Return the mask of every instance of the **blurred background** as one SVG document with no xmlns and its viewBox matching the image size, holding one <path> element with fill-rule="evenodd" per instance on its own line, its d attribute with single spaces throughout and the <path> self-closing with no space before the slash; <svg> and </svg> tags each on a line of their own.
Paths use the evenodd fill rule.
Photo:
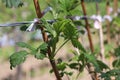
<svg viewBox="0 0 120 80">
<path fill-rule="evenodd" d="M 38 60 L 31 56 L 28 56 L 27 60 L 22 64 L 12 70 L 10 70 L 10 66 L 9 59 L 10 55 L 14 53 L 12 52 L 18 51 L 21 49 L 14 44 L 17 42 L 26 42 L 35 47 L 39 46 L 39 42 L 40 44 L 42 40 L 42 38 L 40 30 L 37 30 L 33 32 L 30 32 L 20 31 L 20 27 L 0 27 L 0 80 L 55 80 L 55 78 L 54 74 L 49 74 L 49 69 L 50 71 L 51 67 L 48 60 L 46 59 L 45 59 L 42 61 Z M 30 0 L 24 1 L 24 6 L 19 8 L 6 8 L 4 4 L 0 1 L 0 24 L 3 23 L 19 22 L 24 21 L 31 21 L 38 16 L 36 16 L 36 11 L 35 11 L 33 2 Z M 120 35 L 119 29 L 120 25 L 119 26 L 120 19 L 117 21 L 119 22 L 113 22 L 113 24 L 109 26 L 111 26 L 111 41 L 113 41 L 116 43 L 106 44 L 105 45 L 105 56 L 109 61 L 111 58 L 110 56 L 114 54 L 110 54 L 109 55 L 110 50 L 112 52 L 115 47 L 119 45 L 119 41 Z M 97 30 L 94 28 L 93 27 L 93 21 L 90 21 L 91 26 L 91 30 L 93 41 L 95 46 L 95 50 L 99 52 L 100 51 L 99 46 L 99 39 Z M 72 54 L 69 54 L 70 50 L 73 48 L 68 46 L 70 46 L 69 42 L 59 53 L 66 53 L 57 55 L 63 59 L 67 60 Z M 86 5 L 87 12 L 88 16 L 92 16 L 96 14 L 96 7 L 95 9 L 96 3 L 94 2 L 87 2 Z M 110 4 L 111 12 L 110 16 L 115 16 L 117 12 L 118 19 L 119 17 L 120 9 L 120 1 L 118 1 L 118 4 L 117 11 L 116 13 L 114 9 L 115 5 L 114 6 L 113 1 L 111 1 Z M 100 15 L 103 16 L 107 14 L 106 9 L 106 1 L 103 1 L 99 3 L 99 5 Z M 50 2 L 52 0 L 39 0 L 39 1 L 42 11 L 46 8 L 49 6 L 45 3 L 47 2 Z M 83 13 L 82 10 L 80 6 L 78 6 L 76 11 L 73 11 L 73 14 L 76 15 L 80 16 L 84 14 Z M 89 80 L 89 76 L 85 76 L 89 74 L 85 71 L 80 75 L 80 79 L 78 80 Z M 105 27 L 106 27 L 106 22 L 103 22 L 103 25 L 104 39 L 106 43 L 107 37 L 107 31 Z M 85 39 L 85 40 L 83 43 L 83 44 L 86 48 L 89 46 L 86 34 L 81 37 Z M 53 18 L 50 13 L 47 13 L 44 17 L 45 19 L 49 19 L 48 20 Z M 63 80 L 68 80 L 65 78 L 63 78 Z M 114 35 L 118 34 L 117 35 L 117 36 Z M 114 29 L 112 28 L 115 27 Z"/>
</svg>

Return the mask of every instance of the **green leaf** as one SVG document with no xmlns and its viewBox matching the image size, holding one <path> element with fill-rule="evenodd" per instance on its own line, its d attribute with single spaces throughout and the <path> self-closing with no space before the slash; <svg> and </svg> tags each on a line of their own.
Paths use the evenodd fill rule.
<svg viewBox="0 0 120 80">
<path fill-rule="evenodd" d="M 86 65 L 85 63 L 86 57 L 85 58 L 84 54 L 79 54 L 81 55 L 76 55 L 70 60 L 75 61 L 70 64 L 69 65 L 70 68 L 73 69 L 79 70 L 81 73 L 83 71 Z M 78 62 L 75 62 L 76 61 Z"/>
<path fill-rule="evenodd" d="M 78 61 L 80 61 L 84 62 L 85 58 L 84 54 L 81 53 L 78 58 Z"/>
<path fill-rule="evenodd" d="M 114 44 L 112 43 L 108 44 L 106 44 L 105 47 L 105 53 L 109 53 L 110 51 L 114 50 L 114 46 L 113 48 Z"/>
<path fill-rule="evenodd" d="M 10 67 L 12 70 L 12 68 L 17 66 L 15 65 L 18 65 L 24 62 L 26 58 L 27 54 L 27 52 L 25 51 L 21 51 L 13 53 L 10 57 Z"/>
<path fill-rule="evenodd" d="M 79 43 L 78 39 L 71 39 L 71 41 L 74 47 L 75 47 L 84 52 L 86 52 L 85 48 L 84 48 L 80 42 Z"/>
<path fill-rule="evenodd" d="M 62 77 L 64 76 L 64 72 L 63 71 L 59 73 L 61 78 Z"/>
<path fill-rule="evenodd" d="M 120 58 L 119 58 L 115 60 L 114 60 L 112 64 L 114 66 L 112 67 L 119 68 L 120 68 Z"/>
<path fill-rule="evenodd" d="M 11 9 L 12 5 L 12 2 L 10 0 L 6 0 L 6 7 L 10 7 Z"/>
<path fill-rule="evenodd" d="M 74 73 L 73 72 L 63 71 L 61 72 L 60 73 L 60 77 L 63 77 L 64 75 L 65 74 L 69 76 L 70 76 Z"/>
<path fill-rule="evenodd" d="M 120 18 L 118 17 L 116 17 L 113 22 L 113 24 L 115 24 L 120 27 Z"/>
<path fill-rule="evenodd" d="M 6 6 L 6 7 L 10 8 L 15 7 L 19 7 L 23 6 L 23 4 L 22 0 L 2 0 L 2 1 Z"/>
<path fill-rule="evenodd" d="M 101 70 L 102 71 L 105 69 L 110 69 L 106 64 L 99 60 L 97 60 L 97 62 L 99 66 L 99 67 Z"/>
<path fill-rule="evenodd" d="M 64 74 L 71 76 L 73 75 L 73 72 L 66 72 L 65 70 Z"/>
<path fill-rule="evenodd" d="M 73 21 L 73 23 L 77 26 L 81 26 L 79 25 L 84 26 L 81 22 L 80 20 L 76 20 L 78 21 Z"/>
<path fill-rule="evenodd" d="M 77 55 L 75 56 L 71 59 L 69 60 L 72 61 L 78 61 L 79 60 L 79 56 Z"/>
<path fill-rule="evenodd" d="M 38 49 L 42 50 L 46 50 L 48 48 L 48 44 L 44 42 L 44 43 L 41 44 L 37 49 L 38 51 Z"/>
<path fill-rule="evenodd" d="M 111 76 L 106 73 L 102 73 L 100 76 L 102 79 L 107 80 L 111 80 Z"/>
<path fill-rule="evenodd" d="M 23 26 L 21 26 L 20 29 L 22 31 L 27 31 L 25 30 L 29 27 L 25 25 Z"/>
<path fill-rule="evenodd" d="M 70 22 L 66 24 L 63 32 L 65 37 L 65 38 L 70 39 L 78 39 L 79 35 L 78 31 L 76 27 L 72 22 L 71 20 Z"/>
<path fill-rule="evenodd" d="M 49 2 L 47 2 L 48 6 L 51 6 L 53 8 L 52 12 L 53 16 L 56 16 L 58 15 L 60 11 L 59 6 L 60 8 L 58 1 L 59 0 L 52 0 Z M 56 17 L 54 17 L 54 18 L 55 18 Z"/>
<path fill-rule="evenodd" d="M 78 69 L 78 65 L 80 64 L 77 63 L 70 63 L 68 66 L 72 69 Z"/>
<path fill-rule="evenodd" d="M 116 80 L 120 80 L 120 76 L 118 76 L 114 79 Z"/>
<path fill-rule="evenodd" d="M 57 37 L 53 37 L 55 38 L 51 38 L 49 42 L 48 41 L 49 46 L 54 47 L 52 48 L 56 47 L 56 45 L 59 40 L 59 38 Z"/>
<path fill-rule="evenodd" d="M 62 10 L 67 13 L 68 12 L 69 12 L 74 9 L 79 5 L 79 0 L 59 0 L 61 10 Z"/>
<path fill-rule="evenodd" d="M 100 72 L 100 68 L 97 62 L 97 59 L 96 58 L 93 54 L 85 53 L 84 54 L 86 58 L 88 63 L 92 63 L 94 66 L 96 71 L 99 72 Z"/>
<path fill-rule="evenodd" d="M 120 79 L 118 78 L 120 74 L 120 69 L 113 69 L 111 70 L 110 70 L 101 74 L 100 77 L 106 80 L 111 80 L 111 77 L 115 77 L 115 80 Z"/>
<path fill-rule="evenodd" d="M 42 60 L 47 56 L 41 53 L 36 53 L 35 56 L 35 58 Z"/>
<path fill-rule="evenodd" d="M 37 50 L 28 44 L 24 42 L 17 42 L 16 45 L 18 45 L 20 47 L 29 49 L 31 52 L 29 53 L 33 55 L 37 53 Z"/>
<path fill-rule="evenodd" d="M 53 25 L 51 25 L 43 18 L 41 19 L 42 25 L 43 26 L 44 26 L 46 32 L 50 34 L 49 35 L 53 37 L 55 35 L 56 35 L 54 30 L 52 26 Z"/>
<path fill-rule="evenodd" d="M 116 57 L 120 57 L 120 46 L 119 46 L 115 49 L 115 53 L 114 53 Z"/>
<path fill-rule="evenodd" d="M 66 24 L 63 32 L 65 37 L 65 39 L 70 39 L 74 47 L 79 48 L 77 49 L 84 51 L 82 52 L 86 52 L 86 51 L 79 41 L 78 40 L 79 34 L 77 29 L 73 23 L 72 22 L 68 22 L 70 23 Z"/>
<path fill-rule="evenodd" d="M 35 48 L 34 48 L 28 44 L 24 42 L 17 42 L 16 45 L 20 46 L 18 47 L 26 48 L 31 50 L 35 50 Z"/>
<path fill-rule="evenodd" d="M 65 25 L 69 23 L 70 21 L 66 19 L 63 19 L 63 20 L 55 22 L 53 25 L 53 27 L 55 31 L 57 34 L 57 35 L 61 35 L 60 34 L 64 29 Z"/>
<path fill-rule="evenodd" d="M 96 2 L 94 1 L 99 2 L 104 1 L 102 0 L 83 0 L 86 2 Z"/>
<path fill-rule="evenodd" d="M 64 71 L 66 69 L 66 65 L 68 65 L 64 62 L 62 62 L 58 64 L 57 65 L 58 70 Z"/>
<path fill-rule="evenodd" d="M 79 65 L 79 72 L 83 72 L 84 69 L 86 65 L 82 64 L 84 65 Z"/>
<path fill-rule="evenodd" d="M 44 42 L 45 43 L 40 44 L 40 46 L 35 50 L 37 51 L 41 51 L 35 54 L 35 58 L 43 60 L 41 59 L 44 59 L 46 56 L 47 51 L 48 47 L 48 44 Z"/>
<path fill-rule="evenodd" d="M 53 69 L 49 69 L 51 70 L 48 72 L 53 73 Z"/>
</svg>

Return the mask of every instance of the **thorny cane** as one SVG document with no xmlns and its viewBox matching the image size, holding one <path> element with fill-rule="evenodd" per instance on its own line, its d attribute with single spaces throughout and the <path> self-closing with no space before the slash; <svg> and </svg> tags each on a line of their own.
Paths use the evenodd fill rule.
<svg viewBox="0 0 120 80">
<path fill-rule="evenodd" d="M 91 35 L 89 25 L 87 18 L 85 20 L 86 28 L 88 36 L 90 47 L 92 54 L 94 51 Z M 88 70 L 89 72 L 89 74 L 90 72 L 91 74 L 92 80 L 98 80 L 97 73 L 93 71 L 95 70 L 91 67 L 94 67 L 90 64 L 87 64 Z M 81 4 L 84 16 L 88 16 L 87 15 L 85 7 L 84 0 L 81 0 Z M 91 72 L 93 72 L 92 74 Z"/>
<path fill-rule="evenodd" d="M 59 72 L 56 66 L 55 60 L 51 59 L 51 55 L 52 57 L 50 47 L 48 47 L 48 51 L 47 51 L 49 58 L 49 60 L 53 69 L 55 75 L 57 79 L 58 80 L 62 80 L 60 76 Z M 33 0 L 36 11 L 37 17 L 40 18 L 43 16 L 41 12 L 38 0 Z M 42 27 L 40 27 L 41 33 L 42 31 L 43 40 L 46 42 L 48 42 L 48 37 L 46 33 L 44 32 L 44 28 Z"/>
</svg>

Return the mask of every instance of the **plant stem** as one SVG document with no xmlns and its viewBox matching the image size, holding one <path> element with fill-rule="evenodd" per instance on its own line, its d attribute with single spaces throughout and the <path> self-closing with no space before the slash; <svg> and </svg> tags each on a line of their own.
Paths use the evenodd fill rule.
<svg viewBox="0 0 120 80">
<path fill-rule="evenodd" d="M 100 14 L 98 2 L 96 0 L 96 14 L 99 15 Z"/>
<path fill-rule="evenodd" d="M 90 31 L 89 24 L 87 18 L 85 18 L 85 22 L 86 26 L 85 26 L 87 31 L 89 42 L 91 51 L 94 52 L 94 50 L 92 40 Z M 84 0 L 81 0 L 82 9 L 85 17 L 86 16 L 87 16 L 85 7 L 84 2 Z"/>
<path fill-rule="evenodd" d="M 110 24 L 109 20 L 106 20 L 107 30 L 107 42 L 110 43 Z M 110 10 L 109 12 L 110 5 L 109 1 L 107 1 L 106 6 L 106 15 L 110 15 Z"/>
<path fill-rule="evenodd" d="M 55 56 L 59 50 L 70 40 L 68 39 L 64 42 L 63 43 L 60 47 L 59 47 L 55 53 Z"/>
<path fill-rule="evenodd" d="M 86 17 L 85 22 L 86 26 L 85 26 L 88 33 L 88 37 L 91 51 L 93 54 L 94 50 L 92 40 L 90 31 L 89 24 L 87 19 Z M 92 73 L 90 72 L 94 72 L 93 66 L 92 65 L 88 63 L 87 65 L 89 73 L 91 73 L 91 76 L 92 80 L 98 80 L 97 73 L 95 72 L 96 73 Z M 84 15 L 84 16 L 88 16 L 87 15 L 85 7 L 84 0 L 81 0 L 81 4 Z"/>
<path fill-rule="evenodd" d="M 114 12 L 115 18 L 117 16 L 118 10 L 118 0 L 114 0 Z"/>
<path fill-rule="evenodd" d="M 51 55 L 52 57 L 51 52 L 50 46 L 49 48 L 48 46 L 48 51 L 47 51 L 49 58 L 50 63 L 53 69 L 55 75 L 57 79 L 58 80 L 62 80 L 60 76 L 59 72 L 56 66 L 55 60 L 52 58 L 51 60 Z M 33 0 L 36 12 L 38 18 L 41 18 L 43 16 L 41 12 L 41 11 L 38 0 Z M 42 31 L 43 40 L 46 42 L 48 42 L 48 37 L 46 33 L 44 32 L 44 28 L 42 27 L 40 27 L 41 33 Z"/>
<path fill-rule="evenodd" d="M 103 62 L 105 62 L 104 49 L 104 39 L 103 34 L 102 23 L 103 22 L 99 21 L 100 25 L 100 27 L 98 31 L 99 31 L 99 39 L 100 43 L 99 41 L 100 45 L 100 56 Z M 98 2 L 96 2 L 96 15 L 99 16 L 100 15 L 100 11 Z"/>
<path fill-rule="evenodd" d="M 75 80 L 78 80 L 79 77 L 81 72 L 79 72 L 76 77 Z"/>
</svg>

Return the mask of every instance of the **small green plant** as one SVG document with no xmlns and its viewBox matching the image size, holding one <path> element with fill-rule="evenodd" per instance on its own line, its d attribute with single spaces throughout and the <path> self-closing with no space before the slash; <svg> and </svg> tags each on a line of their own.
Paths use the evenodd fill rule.
<svg viewBox="0 0 120 80">
<path fill-rule="evenodd" d="M 81 72 L 83 72 L 87 65 L 87 69 L 91 76 L 93 80 L 98 80 L 98 78 L 107 80 L 111 80 L 112 75 L 113 76 L 118 80 L 120 79 L 119 74 L 120 74 L 119 69 L 120 60 L 119 58 L 113 62 L 113 67 L 115 68 L 111 70 L 107 65 L 100 60 L 98 60 L 95 54 L 98 54 L 94 52 L 92 43 L 90 38 L 91 38 L 89 31 L 89 25 L 87 19 L 85 19 L 86 23 L 85 25 L 87 26 L 86 28 L 88 31 L 88 35 L 90 42 L 91 47 L 91 51 L 88 50 L 84 48 L 82 44 L 78 40 L 81 34 L 84 34 L 75 26 L 78 25 L 80 26 L 82 22 L 76 22 L 70 17 L 74 16 L 72 12 L 74 10 L 79 6 L 80 2 L 81 2 L 83 10 L 84 16 L 86 16 L 86 13 L 84 7 L 85 7 L 84 2 L 84 0 L 78 1 L 80 0 L 53 0 L 47 4 L 52 7 L 51 13 L 53 17 L 54 22 L 50 23 L 44 18 L 42 12 L 41 12 L 38 4 L 38 0 L 33 0 L 35 5 L 36 10 L 39 21 L 36 23 L 34 24 L 38 24 L 36 26 L 33 24 L 36 29 L 41 29 L 44 41 L 38 47 L 34 48 L 33 46 L 23 42 L 19 42 L 16 44 L 20 47 L 25 48 L 25 50 L 13 53 L 10 57 L 10 68 L 12 69 L 18 65 L 24 62 L 28 55 L 32 55 L 37 59 L 43 60 L 44 58 L 48 58 L 51 64 L 52 68 L 50 71 L 51 73 L 54 72 L 56 76 L 57 80 L 62 80 L 62 77 L 65 75 L 69 76 L 73 75 L 73 71 L 71 70 L 75 70 L 79 72 L 78 73 L 75 80 L 78 80 L 78 78 Z M 66 62 L 61 59 L 56 59 L 56 55 L 57 55 L 59 50 L 66 44 L 68 43 L 69 41 L 72 45 L 74 47 L 78 49 L 78 52 L 74 50 L 71 53 L 75 55 L 67 61 Z M 13 0 L 7 0 L 2 2 L 8 7 L 18 7 L 23 5 L 22 0 L 17 0 L 16 2 Z M 63 39 L 63 42 L 59 47 L 58 44 L 61 38 Z M 116 51 L 116 55 L 118 55 L 119 49 L 114 50 Z M 27 27 L 26 25 L 26 28 L 20 28 L 25 31 Z M 89 69 L 93 66 L 93 70 Z M 72 69 L 68 71 L 67 68 Z M 88 1 L 90 0 L 86 0 Z M 99 77 L 98 75 L 99 73 Z M 97 74 L 97 78 L 96 76 Z"/>
</svg>

